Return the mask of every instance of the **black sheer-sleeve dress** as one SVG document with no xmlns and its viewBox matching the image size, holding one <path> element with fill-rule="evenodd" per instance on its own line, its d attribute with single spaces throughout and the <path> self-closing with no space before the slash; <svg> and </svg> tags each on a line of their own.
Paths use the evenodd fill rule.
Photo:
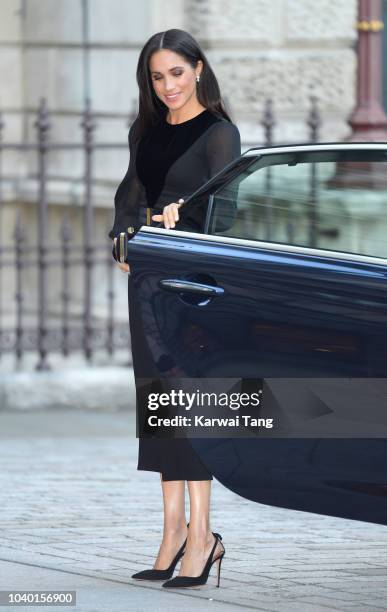
<svg viewBox="0 0 387 612">
<path fill-rule="evenodd" d="M 133 123 L 129 132 L 129 147 L 130 157 L 128 169 L 115 194 L 115 220 L 108 236 L 113 239 L 122 231 L 127 232 L 129 238 L 133 237 L 141 226 L 147 222 L 147 209 L 152 208 L 152 215 L 162 211 L 166 205 L 187 197 L 234 159 L 240 155 L 240 137 L 238 129 L 234 124 L 206 109 L 190 120 L 174 125 L 167 123 L 165 116 L 144 136 L 138 138 L 138 119 Z M 197 455 L 187 439 L 139 438 L 138 469 L 160 472 L 163 480 L 211 480 L 212 476 Z M 129 275 L 128 290 L 129 316 L 134 374 L 135 380 L 154 376 L 145 348 L 143 324 L 140 316 L 135 288 Z M 112 257 L 116 258 L 113 246 Z"/>
</svg>

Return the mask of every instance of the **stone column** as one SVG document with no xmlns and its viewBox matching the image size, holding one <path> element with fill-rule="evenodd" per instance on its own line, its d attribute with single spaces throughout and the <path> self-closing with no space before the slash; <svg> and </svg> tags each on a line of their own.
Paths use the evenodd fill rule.
<svg viewBox="0 0 387 612">
<path fill-rule="evenodd" d="M 381 0 L 358 0 L 358 17 L 357 28 L 359 33 L 358 40 L 357 98 L 357 105 L 350 118 L 349 123 L 353 131 L 349 139 L 351 141 L 387 141 L 387 117 L 384 112 L 382 104 L 382 40 L 381 36 L 383 29 Z"/>
</svg>

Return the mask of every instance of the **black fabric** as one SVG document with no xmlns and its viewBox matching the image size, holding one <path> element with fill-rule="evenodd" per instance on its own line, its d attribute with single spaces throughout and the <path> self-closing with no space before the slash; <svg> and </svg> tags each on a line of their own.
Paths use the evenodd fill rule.
<svg viewBox="0 0 387 612">
<path fill-rule="evenodd" d="M 112 239 L 130 226 L 135 230 L 128 234 L 128 239 L 132 239 L 145 220 L 145 206 L 160 210 L 166 205 L 187 197 L 234 159 L 240 155 L 240 136 L 236 126 L 206 110 L 193 119 L 174 126 L 161 122 L 140 141 L 138 134 L 138 120 L 134 122 L 129 131 L 129 141 L 130 159 L 128 169 L 115 194 L 115 220 L 109 235 Z M 211 480 L 212 476 L 200 459 L 187 439 L 139 438 L 138 469 L 161 472 L 163 480 Z M 129 316 L 135 383 L 141 378 L 157 378 L 161 374 L 156 365 L 166 367 L 175 365 L 171 356 L 163 355 L 162 363 L 157 356 L 155 364 L 144 333 L 142 317 L 132 277 L 129 276 L 128 290 Z M 137 401 L 137 411 L 142 408 Z"/>
<path fill-rule="evenodd" d="M 240 136 L 237 126 L 207 110 L 188 121 L 175 125 L 170 125 L 163 119 L 154 129 L 154 133 L 148 133 L 144 139 L 139 139 L 138 120 L 135 120 L 130 129 L 128 139 L 129 143 L 130 159 L 128 169 L 115 194 L 115 214 L 114 223 L 109 235 L 112 239 L 122 231 L 126 232 L 128 227 L 133 227 L 135 231 L 127 236 L 129 240 L 133 238 L 141 226 L 145 215 L 141 212 L 147 206 L 161 210 L 167 205 L 181 198 L 185 199 L 226 166 L 231 161 L 240 155 Z M 167 156 L 162 144 L 166 142 L 166 133 L 172 142 Z M 142 163 L 137 162 L 138 149 L 142 150 Z M 146 185 L 140 180 L 138 171 L 143 178 L 148 177 Z M 148 201 L 147 190 L 151 195 L 152 200 Z M 146 145 L 152 140 L 152 148 Z M 145 150 L 151 158 L 144 155 Z M 152 178 L 152 171 L 156 178 Z"/>
<path fill-rule="evenodd" d="M 194 118 L 180 124 L 170 124 L 163 118 L 155 128 L 142 139 L 139 145 L 136 162 L 136 167 L 138 176 L 145 188 L 148 206 L 155 207 L 163 188 L 168 171 L 176 160 L 189 149 L 196 140 L 212 125 L 221 120 L 206 109 Z M 185 175 L 192 173 L 192 167 L 186 166 L 184 175 L 179 178 L 183 184 L 188 184 Z"/>
<path fill-rule="evenodd" d="M 187 147 L 170 167 L 166 175 L 162 191 L 154 205 L 156 209 L 162 210 L 164 206 L 172 202 L 177 202 L 179 198 L 185 199 L 221 170 L 234 159 L 240 155 L 240 138 L 238 129 L 235 125 L 223 119 L 216 118 L 217 120 L 206 128 L 200 121 L 201 134 L 191 145 L 185 137 L 185 132 L 190 131 L 192 126 L 183 129 L 184 124 L 178 124 L 180 128 L 177 135 L 178 140 L 185 142 Z M 175 229 L 179 229 L 178 223 Z M 177 143 L 175 139 L 175 147 Z"/>
<path fill-rule="evenodd" d="M 139 438 L 138 464 L 136 469 L 160 472 L 164 481 L 179 480 L 212 480 L 213 478 L 192 447 L 188 440 L 184 438 L 166 439 L 156 438 Z M 137 411 L 141 411 L 141 404 L 138 400 L 138 388 L 137 381 L 141 379 L 157 379 L 160 375 L 155 366 L 144 334 L 142 317 L 132 277 L 129 275 L 128 288 L 129 316 L 134 375 L 137 389 L 136 398 Z M 143 414 L 138 414 L 138 418 L 141 423 Z"/>
<path fill-rule="evenodd" d="M 132 125 L 129 131 L 128 137 L 129 151 L 130 156 L 128 168 L 124 177 L 117 189 L 114 197 L 115 213 L 114 224 L 108 234 L 112 240 L 119 235 L 122 231 L 127 232 L 128 227 L 133 227 L 135 231 L 131 236 L 134 236 L 139 227 L 139 212 L 141 208 L 147 206 L 144 188 L 137 175 L 135 162 L 137 153 L 138 141 L 138 124 L 137 119 Z M 112 251 L 113 257 L 115 258 L 113 250 Z"/>
</svg>

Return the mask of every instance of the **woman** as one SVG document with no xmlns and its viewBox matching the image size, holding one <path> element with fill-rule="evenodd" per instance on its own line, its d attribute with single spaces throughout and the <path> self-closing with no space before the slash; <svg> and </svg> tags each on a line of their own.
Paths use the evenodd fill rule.
<svg viewBox="0 0 387 612">
<path fill-rule="evenodd" d="M 108 236 L 114 239 L 113 255 L 122 271 L 129 272 L 129 264 L 120 262 L 120 242 L 116 240 L 120 232 L 127 232 L 129 240 L 143 224 L 152 220 L 163 224 L 166 229 L 175 228 L 179 220 L 179 209 L 185 200 L 181 197 L 191 193 L 240 154 L 240 135 L 224 108 L 216 78 L 202 50 L 191 35 L 181 30 L 174 29 L 152 35 L 143 48 L 138 61 L 137 80 L 139 87 L 139 113 L 129 132 L 130 161 L 126 175 L 116 191 L 115 202 L 116 213 L 114 225 Z M 136 579 L 165 580 L 171 577 L 178 562 L 182 558 L 179 575 L 163 584 L 166 588 L 192 586 L 206 583 L 212 563 L 218 562 L 218 587 L 221 561 L 225 552 L 220 535 L 211 532 L 209 518 L 210 496 L 212 476 L 186 439 L 172 439 L 140 438 L 138 469 L 160 472 L 164 509 L 164 526 L 163 537 L 153 569 L 145 570 L 133 575 Z M 176 369 L 171 357 L 163 354 L 156 356 L 144 333 L 144 323 L 139 316 L 135 290 L 129 275 L 129 314 L 135 379 L 150 377 L 149 362 L 153 359 L 157 373 L 173 375 Z M 185 515 L 185 480 L 188 484 L 190 504 L 190 520 L 187 526 Z"/>
</svg>

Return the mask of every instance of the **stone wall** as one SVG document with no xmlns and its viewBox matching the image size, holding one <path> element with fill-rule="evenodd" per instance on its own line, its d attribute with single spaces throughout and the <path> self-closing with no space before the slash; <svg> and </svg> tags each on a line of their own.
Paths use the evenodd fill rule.
<svg viewBox="0 0 387 612">
<path fill-rule="evenodd" d="M 269 96 L 273 98 L 280 123 L 274 135 L 277 141 L 304 141 L 308 136 L 304 120 L 310 105 L 310 95 L 316 95 L 319 101 L 324 121 L 321 136 L 322 140 L 333 140 L 345 138 L 349 130 L 346 120 L 355 103 L 355 86 L 356 58 L 354 47 L 356 36 L 355 24 L 357 4 L 356 0 L 321 0 L 317 3 L 308 0 L 187 0 L 187 21 L 193 34 L 205 44 L 224 93 L 242 129 L 246 144 L 263 139 L 262 130 L 257 124 L 261 115 L 265 98 Z"/>
</svg>

